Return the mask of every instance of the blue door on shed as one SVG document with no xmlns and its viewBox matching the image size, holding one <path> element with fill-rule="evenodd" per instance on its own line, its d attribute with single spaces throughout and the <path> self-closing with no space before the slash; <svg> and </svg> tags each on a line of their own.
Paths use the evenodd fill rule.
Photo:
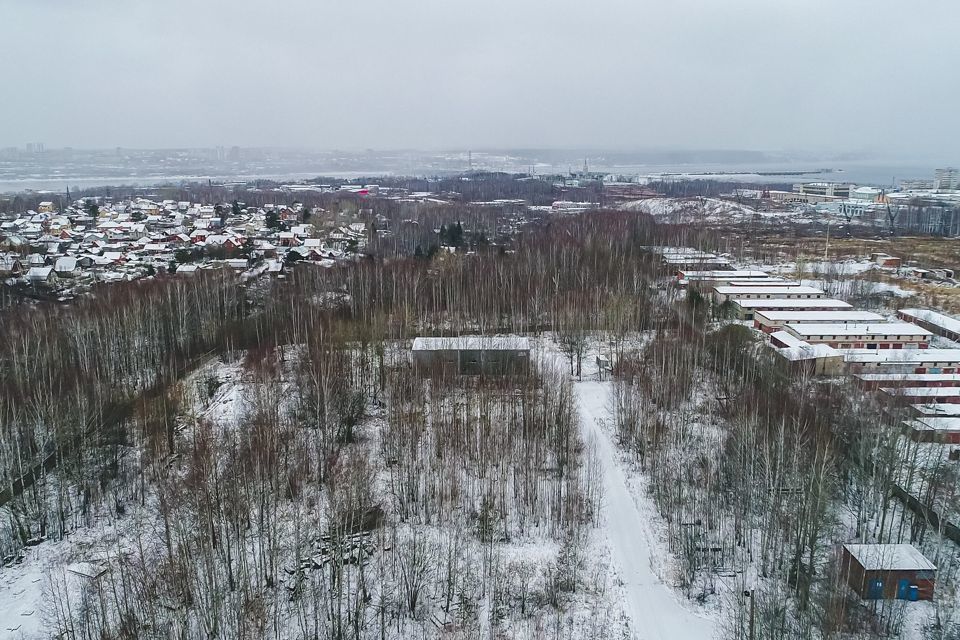
<svg viewBox="0 0 960 640">
<path fill-rule="evenodd" d="M 900 579 L 898 583 L 897 594 L 897 599 L 905 600 L 909 598 L 910 582 L 908 579 Z"/>
<path fill-rule="evenodd" d="M 867 599 L 882 599 L 883 595 L 883 581 L 880 579 L 874 579 L 869 582 L 868 592 Z"/>
</svg>

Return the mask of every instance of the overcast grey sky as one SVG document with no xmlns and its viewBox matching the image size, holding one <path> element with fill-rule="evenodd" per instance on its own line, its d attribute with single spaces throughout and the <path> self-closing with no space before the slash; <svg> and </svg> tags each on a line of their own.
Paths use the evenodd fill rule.
<svg viewBox="0 0 960 640">
<path fill-rule="evenodd" d="M 297 146 L 346 149 L 540 147 L 800 149 L 832 151 L 864 151 L 939 159 L 955 158 L 960 141 L 957 124 L 958 18 L 955 3 L 943 0 L 481 0 L 0 0 L 0 74 L 5 90 L 0 105 L 0 147 L 40 140 L 52 147 Z"/>
</svg>

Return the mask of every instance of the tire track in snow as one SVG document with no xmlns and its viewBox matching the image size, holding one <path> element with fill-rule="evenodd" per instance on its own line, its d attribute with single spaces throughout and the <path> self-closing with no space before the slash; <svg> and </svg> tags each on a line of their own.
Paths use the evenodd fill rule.
<svg viewBox="0 0 960 640">
<path fill-rule="evenodd" d="M 675 596 L 671 587 L 660 580 L 652 566 L 652 554 L 666 554 L 665 550 L 657 549 L 650 532 L 649 519 L 653 506 L 646 497 L 639 497 L 647 514 L 639 508 L 629 488 L 628 479 L 620 465 L 616 447 L 601 427 L 602 422 L 610 418 L 611 382 L 580 382 L 573 385 L 580 413 L 582 435 L 586 444 L 595 446 L 602 471 L 604 501 L 602 509 L 604 528 L 627 598 L 625 607 L 632 620 L 633 635 L 640 640 L 706 640 L 715 635 L 715 622 L 685 609 Z"/>
</svg>

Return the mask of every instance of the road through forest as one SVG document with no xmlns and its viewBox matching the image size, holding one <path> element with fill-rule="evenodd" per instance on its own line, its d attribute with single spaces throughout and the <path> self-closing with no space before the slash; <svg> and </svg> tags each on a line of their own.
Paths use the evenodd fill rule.
<svg viewBox="0 0 960 640">
<path fill-rule="evenodd" d="M 602 468 L 603 494 L 602 520 L 616 566 L 627 597 L 625 608 L 632 620 L 631 627 L 635 637 L 640 640 L 702 640 L 712 638 L 715 632 L 715 623 L 684 608 L 671 587 L 660 580 L 653 567 L 654 554 L 666 554 L 653 538 L 649 522 L 655 507 L 645 495 L 633 498 L 615 446 L 601 425 L 610 420 L 612 386 L 610 382 L 585 381 L 574 383 L 574 392 L 578 402 L 584 443 L 595 448 Z"/>
</svg>

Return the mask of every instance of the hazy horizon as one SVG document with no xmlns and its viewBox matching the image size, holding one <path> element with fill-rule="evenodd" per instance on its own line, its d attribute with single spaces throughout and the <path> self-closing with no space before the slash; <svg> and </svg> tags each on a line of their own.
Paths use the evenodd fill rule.
<svg viewBox="0 0 960 640">
<path fill-rule="evenodd" d="M 811 1 L 789 5 L 750 0 L 730 4 L 707 0 L 629 4 L 612 0 L 590 3 L 491 0 L 481 4 L 371 0 L 346 4 L 293 0 L 277 5 L 254 1 L 189 3 L 182 0 L 131 3 L 0 0 L 0 15 L 12 29 L 0 44 L 0 66 L 15 98 L 0 103 L 0 147 L 42 142 L 49 147 L 154 149 L 228 146 L 363 150 L 542 149 L 740 149 L 829 155 L 848 152 L 876 157 L 950 162 L 960 142 L 952 109 L 960 90 L 947 80 L 955 48 L 951 21 L 936 19 L 940 3 L 924 0 L 905 7 L 891 0 Z"/>
</svg>

